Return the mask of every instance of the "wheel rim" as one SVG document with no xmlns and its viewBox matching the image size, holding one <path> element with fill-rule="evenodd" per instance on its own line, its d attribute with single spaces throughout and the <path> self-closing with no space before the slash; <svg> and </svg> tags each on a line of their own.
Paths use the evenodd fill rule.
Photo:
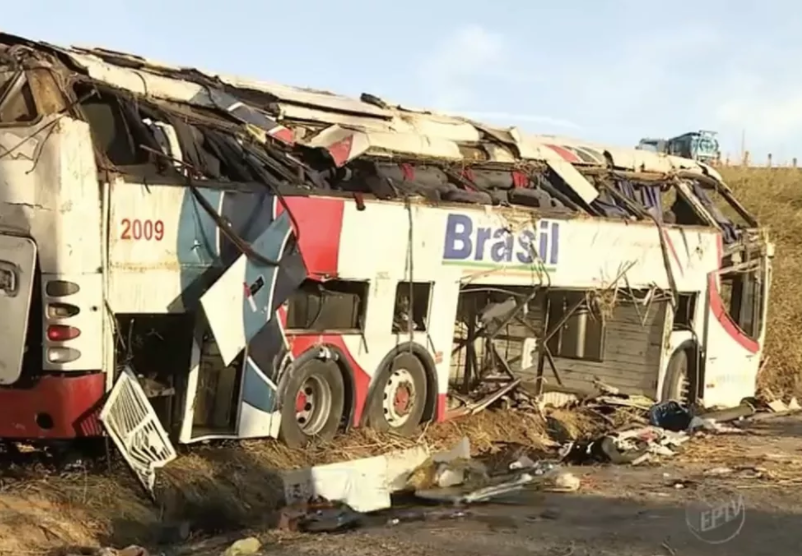
<svg viewBox="0 0 802 556">
<path fill-rule="evenodd" d="M 396 369 L 392 371 L 385 387 L 383 395 L 383 407 L 385 419 L 392 428 L 396 428 L 402 426 L 409 420 L 412 410 L 416 404 L 416 390 L 414 380 L 412 375 L 407 369 Z"/>
<path fill-rule="evenodd" d="M 690 382 L 688 378 L 687 370 L 683 370 L 679 375 L 677 380 L 676 391 L 678 400 L 684 403 L 690 403 Z"/>
<path fill-rule="evenodd" d="M 311 436 L 318 434 L 323 428 L 328 418 L 332 404 L 332 394 L 331 389 L 327 382 L 318 377 L 308 377 L 297 393 L 295 404 L 296 420 L 304 434 Z"/>
</svg>

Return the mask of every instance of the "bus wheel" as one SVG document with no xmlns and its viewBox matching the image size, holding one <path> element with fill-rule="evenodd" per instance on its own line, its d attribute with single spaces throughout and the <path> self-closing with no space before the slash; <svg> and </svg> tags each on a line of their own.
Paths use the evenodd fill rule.
<svg viewBox="0 0 802 556">
<path fill-rule="evenodd" d="M 414 433 L 421 421 L 425 408 L 427 397 L 427 380 L 425 368 L 419 359 L 411 353 L 403 353 L 394 358 L 390 364 L 381 369 L 369 403 L 367 417 L 369 426 L 380 431 L 389 431 L 401 435 L 408 435 Z"/>
<path fill-rule="evenodd" d="M 662 401 L 675 400 L 686 404 L 691 402 L 692 393 L 691 390 L 691 378 L 689 375 L 689 355 L 691 351 L 690 346 L 682 345 L 673 352 L 669 360 L 664 381 L 662 392 Z"/>
<path fill-rule="evenodd" d="M 332 361 L 311 360 L 295 370 L 289 378 L 282 395 L 280 437 L 290 448 L 298 448 L 306 446 L 313 440 L 330 441 L 336 434 L 340 426 L 345 400 L 345 385 L 339 367 Z"/>
</svg>

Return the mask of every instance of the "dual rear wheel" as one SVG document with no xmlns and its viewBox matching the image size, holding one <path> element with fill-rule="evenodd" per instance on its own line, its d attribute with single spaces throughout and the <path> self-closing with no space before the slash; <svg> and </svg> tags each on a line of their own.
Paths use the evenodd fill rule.
<svg viewBox="0 0 802 556">
<path fill-rule="evenodd" d="M 281 403 L 281 421 L 280 436 L 287 445 L 294 448 L 306 446 L 315 439 L 325 441 L 332 440 L 348 416 L 343 414 L 346 407 L 346 384 L 340 367 L 332 360 L 312 359 L 293 371 L 284 388 Z M 411 353 L 403 353 L 396 356 L 380 370 L 366 402 L 365 415 L 367 425 L 377 430 L 404 435 L 412 434 L 420 423 L 425 410 L 428 392 L 426 371 L 419 358 Z"/>
</svg>

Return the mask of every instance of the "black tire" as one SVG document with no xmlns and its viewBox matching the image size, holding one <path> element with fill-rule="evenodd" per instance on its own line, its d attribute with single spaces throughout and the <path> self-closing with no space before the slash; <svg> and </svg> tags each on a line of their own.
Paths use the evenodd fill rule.
<svg viewBox="0 0 802 556">
<path fill-rule="evenodd" d="M 688 347 L 683 345 L 676 349 L 670 357 L 665 376 L 662 391 L 662 401 L 674 400 L 686 405 L 692 400 L 688 399 L 693 396 L 692 391 L 692 386 L 693 382 L 690 373 L 690 358 L 692 355 L 692 350 Z"/>
<path fill-rule="evenodd" d="M 367 411 L 367 426 L 385 432 L 389 431 L 399 435 L 406 436 L 413 434 L 417 429 L 423 416 L 427 400 L 427 378 L 425 369 L 419 358 L 410 353 L 402 353 L 397 356 L 380 371 L 371 394 Z M 401 421 L 397 419 L 393 419 L 390 410 L 386 408 L 385 400 L 388 386 L 393 377 L 398 378 L 401 372 L 405 373 L 400 378 L 405 383 L 412 383 L 412 392 L 407 391 L 410 397 L 408 406 L 403 411 L 405 419 Z"/>
<path fill-rule="evenodd" d="M 307 362 L 292 372 L 284 388 L 281 401 L 281 416 L 280 437 L 290 448 L 303 448 L 314 440 L 330 441 L 337 433 L 342 420 L 345 398 L 345 385 L 341 371 L 335 362 L 315 359 Z M 316 408 L 311 402 L 305 406 L 309 411 L 309 417 L 303 420 L 299 419 L 299 409 L 296 405 L 300 397 L 302 388 L 306 389 L 303 397 L 316 395 L 320 397 Z"/>
</svg>

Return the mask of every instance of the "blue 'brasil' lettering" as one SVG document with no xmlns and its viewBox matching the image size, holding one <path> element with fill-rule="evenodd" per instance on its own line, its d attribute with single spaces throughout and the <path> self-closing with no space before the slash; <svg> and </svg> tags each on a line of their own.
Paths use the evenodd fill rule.
<svg viewBox="0 0 802 556">
<path fill-rule="evenodd" d="M 508 263 L 528 265 L 534 263 L 536 254 L 548 267 L 558 264 L 559 242 L 559 223 L 540 219 L 536 232 L 532 229 L 524 229 L 515 234 L 502 227 L 475 227 L 472 217 L 464 214 L 453 213 L 448 215 L 446 228 L 443 258 L 446 261 L 469 263 L 501 264 Z"/>
</svg>

